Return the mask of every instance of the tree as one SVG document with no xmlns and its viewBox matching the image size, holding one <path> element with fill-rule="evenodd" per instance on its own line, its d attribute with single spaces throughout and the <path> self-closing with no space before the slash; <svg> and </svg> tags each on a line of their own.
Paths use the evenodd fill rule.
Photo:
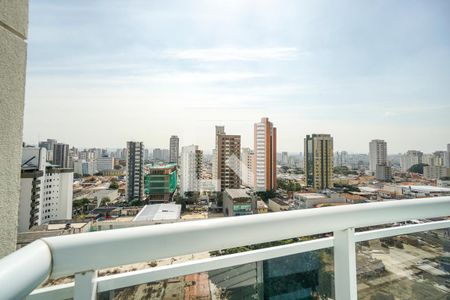
<svg viewBox="0 0 450 300">
<path fill-rule="evenodd" d="M 109 184 L 109 189 L 118 189 L 119 187 L 118 183 L 115 181 L 111 181 L 110 186 Z"/>
<path fill-rule="evenodd" d="M 141 206 L 145 203 L 143 201 L 139 200 L 133 200 L 130 202 L 130 206 Z"/>
<path fill-rule="evenodd" d="M 110 198 L 108 197 L 103 197 L 101 201 L 100 206 L 104 206 L 108 204 L 110 202 L 111 202 Z"/>
<path fill-rule="evenodd" d="M 257 196 L 261 197 L 262 200 L 266 202 L 271 198 L 274 198 L 276 196 L 276 192 L 273 190 L 268 190 L 270 191 L 266 191 L 256 192 Z"/>
<path fill-rule="evenodd" d="M 86 198 L 81 198 L 83 199 L 78 199 L 73 201 L 73 208 L 76 209 L 80 209 L 80 207 L 82 212 L 83 212 L 87 210 L 87 205 L 91 204 L 90 203 L 90 200 Z"/>
<path fill-rule="evenodd" d="M 427 164 L 419 163 L 421 164 L 416 164 L 411 167 L 408 171 L 412 173 L 416 173 L 423 174 L 423 170 L 424 166 L 428 166 L 428 164 Z"/>
<path fill-rule="evenodd" d="M 121 165 L 115 165 L 114 168 L 115 170 L 119 170 L 123 168 L 122 167 Z"/>
</svg>

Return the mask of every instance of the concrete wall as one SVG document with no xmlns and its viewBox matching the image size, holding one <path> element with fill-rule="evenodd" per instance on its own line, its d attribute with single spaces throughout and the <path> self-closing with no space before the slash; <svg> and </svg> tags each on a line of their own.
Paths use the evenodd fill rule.
<svg viewBox="0 0 450 300">
<path fill-rule="evenodd" d="M 27 45 L 26 41 L 28 24 L 28 0 L 0 0 L 0 258 L 15 250 L 18 220 L 21 151 L 23 124 L 24 98 Z"/>
</svg>

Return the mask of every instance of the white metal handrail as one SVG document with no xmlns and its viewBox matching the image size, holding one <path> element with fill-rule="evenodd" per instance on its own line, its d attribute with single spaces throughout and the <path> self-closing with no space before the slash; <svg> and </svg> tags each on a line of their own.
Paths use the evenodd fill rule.
<svg viewBox="0 0 450 300">
<path fill-rule="evenodd" d="M 106 278 L 96 278 L 96 270 L 110 267 L 175 256 L 274 241 L 296 237 L 334 232 L 334 238 L 325 242 L 316 240 L 309 249 L 291 245 L 269 248 L 263 259 L 287 255 L 286 249 L 292 250 L 298 247 L 294 253 L 315 250 L 327 245 L 335 246 L 335 255 L 341 256 L 335 262 L 335 280 L 341 281 L 336 285 L 336 299 L 356 299 L 356 272 L 354 246 L 355 242 L 363 240 L 358 233 L 354 235 L 354 228 L 371 226 L 417 219 L 444 217 L 450 216 L 450 196 L 409 200 L 401 200 L 385 202 L 283 212 L 258 215 L 235 217 L 131 228 L 47 238 L 35 242 L 0 261 L 0 284 L 7 287 L 5 296 L 13 298 L 21 298 L 26 296 L 48 276 L 52 278 L 76 274 L 74 298 L 82 298 L 81 293 L 75 293 L 83 287 L 84 296 L 94 297 L 96 291 L 108 290 L 114 287 L 114 282 L 119 286 L 139 284 L 138 278 L 148 280 L 155 278 L 163 279 L 176 273 L 200 270 L 210 270 L 217 266 L 224 267 L 249 260 L 247 254 L 241 254 L 246 260 L 227 256 L 218 261 L 227 262 L 214 265 L 215 257 L 203 262 L 194 261 L 184 265 L 175 265 L 168 270 L 159 269 L 128 273 Z M 432 228 L 441 228 L 448 227 L 450 221 L 445 221 Z M 407 232 L 423 231 L 420 225 Z M 28 280 L 16 280 L 28 272 Z M 16 261 L 27 261 L 26 265 L 13 263 Z M 73 289 L 73 285 L 66 285 L 65 290 Z M 203 263 L 207 269 L 198 268 Z M 160 272 L 158 277 L 154 277 L 155 272 Z M 36 297 L 43 294 L 35 293 Z M 35 249 L 39 249 L 35 255 Z"/>
</svg>

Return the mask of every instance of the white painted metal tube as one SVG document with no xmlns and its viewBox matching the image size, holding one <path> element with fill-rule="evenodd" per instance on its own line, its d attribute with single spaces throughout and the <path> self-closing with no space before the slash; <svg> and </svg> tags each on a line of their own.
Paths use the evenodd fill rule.
<svg viewBox="0 0 450 300">
<path fill-rule="evenodd" d="M 355 241 L 358 242 L 389 237 L 400 235 L 410 234 L 419 232 L 442 229 L 450 228 L 450 220 L 445 220 L 443 221 L 439 221 L 427 223 L 407 225 L 404 225 L 396 227 L 385 228 L 355 233 Z"/>
<path fill-rule="evenodd" d="M 191 261 L 170 265 L 124 273 L 100 277 L 98 280 L 98 291 L 102 292 L 140 284 L 171 278 L 184 275 L 191 274 L 251 263 L 295 254 L 302 253 L 333 247 L 333 237 L 325 238 L 285 245 L 278 246 L 233 254 Z"/>
<path fill-rule="evenodd" d="M 1 286 L 0 295 L 0 299 L 23 299 L 40 284 L 47 279 L 50 274 L 52 262 L 51 253 L 49 248 L 45 242 L 38 240 L 0 260 L 0 280 Z"/>
<path fill-rule="evenodd" d="M 404 200 L 334 207 L 330 207 L 257 215 L 234 217 L 121 229 L 73 235 L 53 237 L 43 239 L 51 249 L 53 257 L 53 267 L 51 277 L 65 276 L 88 270 L 99 269 L 121 265 L 200 252 L 280 240 L 288 238 L 304 236 L 354 228 L 384 224 L 422 218 L 445 217 L 450 215 L 450 197 L 438 197 L 408 200 Z"/>
</svg>

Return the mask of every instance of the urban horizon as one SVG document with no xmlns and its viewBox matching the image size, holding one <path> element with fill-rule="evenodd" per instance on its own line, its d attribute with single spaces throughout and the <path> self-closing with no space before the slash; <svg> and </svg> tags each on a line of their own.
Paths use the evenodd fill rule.
<svg viewBox="0 0 450 300">
<path fill-rule="evenodd" d="M 450 77 L 448 62 L 450 27 L 447 15 L 448 3 L 440 0 L 432 6 L 419 1 L 410 1 L 406 10 L 401 3 L 354 3 L 350 5 L 300 1 L 286 1 L 281 5 L 276 1 L 265 1 L 254 6 L 251 1 L 154 3 L 142 1 L 119 2 L 99 1 L 92 3 L 41 1 L 31 1 L 24 131 L 24 140 L 36 144 L 40 138 L 53 137 L 73 145 L 107 147 L 122 147 L 127 140 L 139 140 L 152 147 L 165 147 L 168 135 L 177 134 L 182 140 L 182 144 L 196 144 L 206 150 L 214 148 L 213 130 L 215 125 L 225 125 L 228 132 L 241 135 L 243 146 L 252 146 L 252 124 L 267 115 L 279 129 L 278 140 L 281 150 L 295 153 L 302 149 L 303 138 L 310 133 L 326 133 L 334 136 L 336 149 L 366 154 L 368 140 L 379 138 L 389 142 L 389 153 L 400 153 L 413 149 L 430 152 L 443 148 L 442 138 L 448 136 L 450 106 L 448 84 Z M 108 134 L 90 134 L 93 128 L 108 128 Z M 41 116 L 52 113 L 51 121 Z M 406 20 L 418 20 L 414 24 Z"/>
</svg>

